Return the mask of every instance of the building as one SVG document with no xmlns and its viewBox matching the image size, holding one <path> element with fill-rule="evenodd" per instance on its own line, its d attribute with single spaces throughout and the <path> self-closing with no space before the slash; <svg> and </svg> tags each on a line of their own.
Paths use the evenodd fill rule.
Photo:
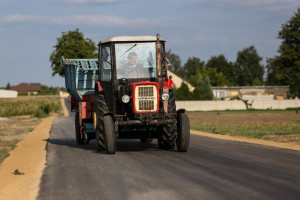
<svg viewBox="0 0 300 200">
<path fill-rule="evenodd" d="M 12 90 L 19 91 L 17 92 L 21 95 L 36 95 L 39 93 L 43 92 L 42 88 L 41 90 L 41 84 L 39 83 L 21 83 L 18 85 L 10 88 L 10 90 Z"/>
<path fill-rule="evenodd" d="M 225 99 L 226 100 L 239 97 L 240 99 L 251 100 L 257 99 L 266 100 L 276 99 L 280 100 L 282 99 L 286 99 L 289 91 L 289 86 L 227 86 L 229 87 L 226 86 L 222 87 L 212 87 L 214 97 L 221 99 Z"/>
<path fill-rule="evenodd" d="M 194 86 L 190 83 L 182 78 L 180 76 L 169 70 L 168 69 L 168 74 L 169 76 L 172 75 L 172 79 L 173 83 L 176 88 L 180 88 L 182 83 L 183 82 L 188 85 L 189 90 L 192 92 L 194 90 Z"/>
</svg>

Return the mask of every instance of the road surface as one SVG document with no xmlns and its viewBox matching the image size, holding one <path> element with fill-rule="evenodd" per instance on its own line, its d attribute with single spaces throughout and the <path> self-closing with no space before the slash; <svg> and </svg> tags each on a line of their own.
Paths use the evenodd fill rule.
<svg viewBox="0 0 300 200">
<path fill-rule="evenodd" d="M 156 140 L 149 144 L 143 144 L 136 140 L 117 140 L 117 153 L 113 155 L 108 155 L 103 152 L 96 152 L 95 141 L 91 141 L 89 145 L 83 146 L 78 146 L 75 141 L 74 114 L 67 117 L 58 117 L 54 119 L 47 147 L 47 165 L 43 174 L 38 200 L 56 199 L 73 200 L 126 199 L 146 199 L 173 199 L 255 199 L 300 199 L 300 152 L 272 147 L 217 139 L 195 135 L 191 135 L 189 152 L 181 153 L 174 151 L 159 150 Z"/>
</svg>

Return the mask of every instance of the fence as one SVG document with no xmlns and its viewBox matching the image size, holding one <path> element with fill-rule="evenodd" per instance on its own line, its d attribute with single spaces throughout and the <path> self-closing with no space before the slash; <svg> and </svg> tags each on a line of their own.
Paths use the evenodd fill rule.
<svg viewBox="0 0 300 200">
<path fill-rule="evenodd" d="M 188 111 L 203 111 L 224 110 L 246 110 L 246 106 L 244 102 L 240 100 L 234 100 L 232 101 L 176 101 L 176 107 L 177 109 L 182 108 L 186 109 Z M 251 107 L 253 109 L 278 109 L 295 108 L 300 107 L 300 100 L 296 99 L 298 100 L 254 100 Z M 249 100 L 249 104 L 253 101 Z"/>
</svg>

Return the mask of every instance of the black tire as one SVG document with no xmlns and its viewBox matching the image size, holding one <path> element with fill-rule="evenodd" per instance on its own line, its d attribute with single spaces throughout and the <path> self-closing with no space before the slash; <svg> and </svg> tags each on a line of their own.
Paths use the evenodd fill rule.
<svg viewBox="0 0 300 200">
<path fill-rule="evenodd" d="M 108 113 L 108 107 L 103 93 L 98 93 L 96 97 L 95 107 L 96 107 L 95 109 L 97 113 L 97 118 L 99 126 L 98 130 L 96 130 L 96 149 L 99 151 L 103 151 L 105 150 L 104 127 L 103 121 L 104 119 L 104 115 Z"/>
<path fill-rule="evenodd" d="M 114 125 L 112 117 L 109 115 L 108 115 L 104 116 L 103 124 L 104 126 L 104 135 L 105 147 L 107 154 L 115 154 L 116 150 L 116 138 L 114 130 Z"/>
<path fill-rule="evenodd" d="M 81 135 L 80 130 L 81 132 L 80 128 L 81 129 L 79 121 L 79 112 L 77 111 L 75 115 L 75 126 L 76 140 L 78 145 L 83 145 L 84 143 L 84 138 L 81 138 Z"/>
<path fill-rule="evenodd" d="M 103 118 L 105 114 L 109 113 L 109 111 L 105 97 L 103 93 L 101 92 L 102 93 L 98 93 L 96 97 L 96 107 L 98 119 L 100 129 L 103 129 Z M 102 124 L 102 128 L 101 126 Z"/>
<path fill-rule="evenodd" d="M 153 138 L 141 138 L 140 141 L 142 143 L 151 143 L 153 140 Z"/>
<path fill-rule="evenodd" d="M 167 149 L 165 150 L 173 149 L 175 148 L 176 138 L 176 125 L 175 123 L 173 124 L 166 124 L 162 125 L 157 129 L 159 130 L 158 137 L 158 145 L 160 149 Z M 174 91 L 171 88 L 169 91 L 168 110 L 168 115 L 171 114 L 175 114 L 176 112 L 176 108 Z M 168 118 L 172 118 L 170 115 Z"/>
<path fill-rule="evenodd" d="M 103 110 L 103 106 L 104 108 L 105 106 L 106 110 L 105 112 L 109 112 L 107 111 L 106 101 L 105 103 L 103 94 L 97 94 L 95 104 L 95 112 L 97 112 L 97 118 L 96 118 L 98 125 L 96 128 L 96 134 L 95 132 L 96 140 L 96 147 L 97 151 L 104 151 L 105 149 L 104 138 L 103 127 L 103 114 L 104 116 Z M 99 114 L 101 114 L 102 115 L 100 118 Z"/>
<path fill-rule="evenodd" d="M 105 134 L 101 133 L 99 129 L 97 130 L 96 131 L 96 145 L 97 151 L 103 151 L 105 150 L 104 135 Z"/>
<path fill-rule="evenodd" d="M 190 132 L 190 127 L 189 120 L 188 116 L 184 113 L 180 113 L 178 117 L 178 136 L 177 134 L 176 144 L 178 152 L 185 152 L 187 151 L 189 146 Z"/>
</svg>

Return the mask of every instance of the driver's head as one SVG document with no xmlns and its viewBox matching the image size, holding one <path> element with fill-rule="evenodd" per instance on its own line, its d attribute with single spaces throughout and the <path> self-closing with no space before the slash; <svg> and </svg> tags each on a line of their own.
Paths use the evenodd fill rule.
<svg viewBox="0 0 300 200">
<path fill-rule="evenodd" d="M 134 52 L 132 52 L 128 54 L 128 58 L 130 66 L 131 65 L 136 65 L 137 63 L 138 57 L 136 53 Z"/>
</svg>

